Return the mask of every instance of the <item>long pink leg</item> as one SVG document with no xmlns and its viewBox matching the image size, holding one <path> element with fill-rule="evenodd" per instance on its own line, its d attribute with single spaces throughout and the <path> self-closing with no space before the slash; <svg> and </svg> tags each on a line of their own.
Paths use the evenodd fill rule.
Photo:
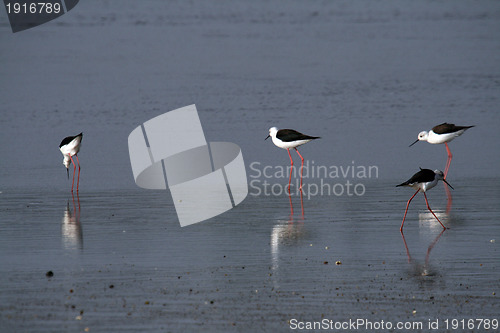
<svg viewBox="0 0 500 333">
<path fill-rule="evenodd" d="M 302 190 L 300 190 L 300 194 L 301 208 L 302 217 L 304 217 L 304 213 L 303 198 L 303 194 Z"/>
<path fill-rule="evenodd" d="M 418 189 L 413 196 L 409 199 L 407 203 L 405 212 L 403 220 L 400 228 L 400 232 L 402 233 L 403 229 L 403 227 L 406 216 L 409 205 L 411 201 L 416 195 L 420 190 L 421 189 Z"/>
<path fill-rule="evenodd" d="M 404 244 L 406 250 L 408 261 L 409 264 L 412 260 L 407 244 L 405 239 L 404 234 L 401 229 L 401 233 Z"/>
<path fill-rule="evenodd" d="M 290 154 L 289 149 L 287 149 L 290 158 L 291 164 L 291 165 L 289 177 L 288 191 L 290 204 L 291 213 L 290 217 L 292 218 L 294 213 L 293 206 L 290 189 L 291 180 L 293 167 L 293 160 Z"/>
<path fill-rule="evenodd" d="M 78 171 L 77 186 L 77 194 L 79 190 L 79 184 L 80 168 L 79 160 L 76 154 L 75 156 L 77 160 L 78 166 Z"/>
<path fill-rule="evenodd" d="M 74 214 L 76 214 L 76 219 L 78 223 L 80 220 L 81 205 L 80 204 L 78 192 L 77 191 L 77 196 L 78 210 L 76 210 L 75 199 L 73 192 L 72 194 L 73 210 Z"/>
<path fill-rule="evenodd" d="M 444 230 L 447 228 L 441 223 L 441 222 L 435 214 L 434 214 L 429 205 L 427 199 L 425 192 L 422 193 L 424 193 L 424 197 L 427 205 L 427 207 L 432 214 L 437 220 L 440 223 Z"/>
<path fill-rule="evenodd" d="M 303 169 L 304 159 L 300 153 L 297 148 L 295 148 L 296 152 L 297 152 L 301 159 L 301 168 L 300 185 L 300 191 L 302 191 L 302 181 Z"/>
<path fill-rule="evenodd" d="M 446 149 L 447 150 L 447 154 L 448 156 L 446 165 L 444 173 L 444 178 L 446 179 L 449 168 L 451 164 L 451 161 L 453 156 L 450 150 L 448 145 L 446 141 L 445 143 Z"/>
<path fill-rule="evenodd" d="M 288 191 L 290 195 L 290 190 L 291 180 L 293 165 L 294 165 L 293 160 L 290 153 L 288 148 L 287 147 L 287 152 L 288 152 L 291 164 L 290 174 L 289 178 Z"/>
<path fill-rule="evenodd" d="M 444 178 L 446 179 L 449 168 L 451 164 L 452 154 L 446 141 L 445 144 L 447 151 L 448 156 L 446 165 L 444 173 Z M 447 209 L 446 211 L 447 215 L 450 211 L 452 206 L 452 198 L 451 193 L 446 184 L 444 182 L 443 185 L 445 188 L 446 193 L 447 197 Z"/>
<path fill-rule="evenodd" d="M 73 160 L 71 155 L 69 154 L 68 154 L 72 163 L 74 166 L 74 170 L 73 174 L 72 185 L 71 192 L 73 192 L 74 182 L 75 174 L 76 170 L 76 166 Z"/>
</svg>

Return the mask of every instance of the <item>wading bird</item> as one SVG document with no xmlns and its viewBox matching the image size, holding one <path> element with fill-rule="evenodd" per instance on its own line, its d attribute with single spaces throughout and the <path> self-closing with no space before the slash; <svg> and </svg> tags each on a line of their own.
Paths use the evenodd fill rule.
<svg viewBox="0 0 500 333">
<path fill-rule="evenodd" d="M 425 131 L 420 132 L 416 141 L 411 144 L 410 147 L 419 141 L 426 141 L 432 144 L 440 144 L 445 143 L 446 148 L 448 156 L 446 165 L 444 173 L 444 178 L 446 179 L 453 155 L 451 153 L 448 146 L 448 142 L 461 135 L 468 129 L 475 126 L 457 126 L 453 124 L 443 123 L 433 127 L 429 132 Z"/>
<path fill-rule="evenodd" d="M 76 159 L 78 164 L 78 171 L 77 186 L 76 191 L 79 192 L 79 184 L 80 166 L 77 154 L 80 150 L 83 133 L 81 133 L 75 136 L 70 136 L 63 139 L 60 144 L 59 148 L 64 157 L 63 159 L 63 163 L 67 170 L 68 180 L 69 178 L 69 167 L 72 162 L 74 166 L 73 178 L 71 192 L 73 192 L 74 183 L 76 170 L 76 165 L 73 160 L 74 155 Z"/>
<path fill-rule="evenodd" d="M 290 158 L 291 165 L 293 168 L 293 160 L 289 151 L 290 148 L 293 148 L 301 158 L 301 165 L 300 190 L 302 190 L 302 179 L 304 159 L 298 150 L 297 147 L 304 144 L 316 139 L 318 139 L 321 137 L 315 137 L 303 134 L 297 131 L 290 129 L 279 129 L 275 127 L 271 127 L 269 130 L 269 134 L 265 140 L 271 137 L 274 144 L 278 147 L 287 150 Z M 289 194 L 290 192 L 291 172 L 288 187 Z"/>
<path fill-rule="evenodd" d="M 411 187 L 417 190 L 413 196 L 408 200 L 403 220 L 400 229 L 402 233 L 404 223 L 410 202 L 415 197 L 417 193 L 421 191 L 423 192 L 427 207 L 432 214 L 445 230 L 446 228 L 441 222 L 431 209 L 428 203 L 427 197 L 425 192 L 430 189 L 436 186 L 439 180 L 441 180 L 453 189 L 453 187 L 445 180 L 443 172 L 441 170 L 437 170 L 433 171 L 429 169 L 423 169 L 421 168 L 419 172 L 415 173 L 408 181 L 395 186 L 406 186 Z"/>
</svg>

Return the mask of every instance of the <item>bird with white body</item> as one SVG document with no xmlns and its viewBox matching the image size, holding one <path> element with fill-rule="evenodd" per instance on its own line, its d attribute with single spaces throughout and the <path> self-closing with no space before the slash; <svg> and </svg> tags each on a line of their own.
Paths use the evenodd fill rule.
<svg viewBox="0 0 500 333">
<path fill-rule="evenodd" d="M 428 203 L 427 198 L 425 192 L 436 186 L 439 180 L 443 181 L 448 186 L 453 189 L 453 187 L 446 181 L 444 177 L 444 173 L 440 170 L 436 170 L 424 169 L 421 168 L 419 172 L 415 173 L 410 179 L 396 186 L 406 186 L 411 187 L 417 190 L 413 196 L 408 200 L 403 220 L 400 229 L 402 233 L 404 223 L 410 202 L 415 196 L 419 191 L 423 192 L 427 207 L 432 214 L 445 230 L 446 228 L 437 217 L 431 209 Z"/>
<path fill-rule="evenodd" d="M 416 143 L 420 141 L 426 141 L 432 144 L 440 144 L 444 143 L 446 147 L 447 151 L 448 157 L 444 173 L 444 178 L 446 178 L 451 162 L 453 156 L 449 150 L 448 143 L 457 137 L 461 135 L 468 129 L 475 126 L 456 126 L 455 124 L 443 123 L 433 127 L 430 131 L 423 131 L 418 134 L 418 139 L 409 146 L 411 147 Z"/>
<path fill-rule="evenodd" d="M 58 147 L 63 155 L 63 164 L 67 170 L 68 180 L 69 178 L 69 167 L 73 162 L 74 168 L 72 186 L 71 192 L 73 192 L 75 174 L 76 172 L 76 165 L 73 160 L 73 156 L 76 158 L 78 165 L 77 193 L 79 190 L 79 186 L 80 166 L 77 154 L 80 150 L 83 133 L 81 133 L 75 136 L 70 136 L 63 139 Z"/>
<path fill-rule="evenodd" d="M 305 144 L 320 137 L 309 136 L 292 129 L 279 129 L 275 127 L 271 127 L 269 130 L 269 134 L 265 140 L 271 137 L 274 144 L 278 147 L 287 150 L 290 158 L 291 165 L 293 168 L 293 160 L 290 153 L 289 149 L 291 148 L 295 149 L 295 150 L 300 157 L 302 162 L 301 166 L 300 191 L 302 188 L 302 178 L 304 159 L 297 149 L 298 146 Z M 291 179 L 290 177 L 288 188 L 290 193 L 290 185 Z"/>
</svg>

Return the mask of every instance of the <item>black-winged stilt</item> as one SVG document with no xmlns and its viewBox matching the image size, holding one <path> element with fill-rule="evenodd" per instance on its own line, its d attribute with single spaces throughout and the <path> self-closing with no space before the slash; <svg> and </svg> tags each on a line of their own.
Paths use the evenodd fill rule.
<svg viewBox="0 0 500 333">
<path fill-rule="evenodd" d="M 437 170 L 433 171 L 429 169 L 423 169 L 421 168 L 419 172 L 415 173 L 408 181 L 395 186 L 408 186 L 413 188 L 417 190 L 413 196 L 408 200 L 403 220 L 400 229 L 402 233 L 404 223 L 409 205 L 411 201 L 419 191 L 423 192 L 427 207 L 432 214 L 445 230 L 446 228 L 437 217 L 431 209 L 428 203 L 426 195 L 426 191 L 436 186 L 439 180 L 441 180 L 453 189 L 453 187 L 445 180 L 443 172 L 441 170 Z"/>
<path fill-rule="evenodd" d="M 73 192 L 75 174 L 76 170 L 76 165 L 74 162 L 72 157 L 75 156 L 78 164 L 77 193 L 79 190 L 79 184 L 80 166 L 77 154 L 80 150 L 82 137 L 83 137 L 83 132 L 75 136 L 71 136 L 64 138 L 61 142 L 59 146 L 60 150 L 64 157 L 63 159 L 63 163 L 67 170 L 68 180 L 69 178 L 69 167 L 72 162 L 74 166 L 74 169 L 72 185 L 71 191 Z"/>
<path fill-rule="evenodd" d="M 275 127 L 271 127 L 269 130 L 269 134 L 265 140 L 271 137 L 274 144 L 278 147 L 287 150 L 290 158 L 291 165 L 293 168 L 293 160 L 289 151 L 290 148 L 294 148 L 300 157 L 301 159 L 301 167 L 300 190 L 302 190 L 302 179 L 304 159 L 296 147 L 307 143 L 315 139 L 319 139 L 321 137 L 315 137 L 303 134 L 297 131 L 290 129 L 279 129 Z M 291 179 L 290 177 L 288 188 L 290 194 L 290 187 Z M 291 171 L 290 174 L 291 177 Z"/>
<path fill-rule="evenodd" d="M 469 128 L 474 127 L 474 125 L 470 126 L 457 126 L 454 124 L 443 123 L 433 127 L 429 132 L 425 131 L 420 132 L 416 141 L 411 144 L 410 147 L 419 141 L 426 141 L 432 144 L 440 144 L 445 143 L 447 151 L 448 157 L 444 173 L 444 178 L 446 178 L 451 162 L 452 156 L 451 152 L 448 146 L 448 142 L 461 135 Z"/>
</svg>

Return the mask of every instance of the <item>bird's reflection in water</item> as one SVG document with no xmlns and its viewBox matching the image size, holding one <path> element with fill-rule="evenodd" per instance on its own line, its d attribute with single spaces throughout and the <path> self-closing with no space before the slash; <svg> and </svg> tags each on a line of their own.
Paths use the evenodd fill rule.
<svg viewBox="0 0 500 333">
<path fill-rule="evenodd" d="M 430 212 L 422 212 L 418 214 L 419 218 L 419 226 L 421 231 L 426 229 L 431 230 L 436 232 L 443 230 L 440 224 L 436 220 L 434 216 Z M 449 219 L 449 214 L 441 210 L 434 210 L 434 214 L 448 227 Z"/>
<path fill-rule="evenodd" d="M 422 282 L 434 282 L 439 275 L 436 269 L 430 265 L 430 256 L 431 252 L 435 246 L 438 242 L 440 238 L 445 231 L 443 228 L 440 232 L 429 245 L 426 252 L 424 263 L 422 263 L 413 258 L 411 254 L 403 232 L 401 234 L 407 255 L 408 261 L 410 265 L 410 276 L 418 278 Z"/>
<path fill-rule="evenodd" d="M 305 234 L 304 223 L 304 218 L 303 198 L 302 191 L 300 191 L 301 213 L 302 214 L 294 216 L 294 210 L 291 196 L 289 194 L 291 212 L 288 220 L 278 220 L 276 224 L 273 227 L 271 234 L 271 239 L 270 243 L 271 247 L 271 260 L 272 278 L 275 289 L 279 287 L 280 253 L 283 248 L 297 245 Z"/>
<path fill-rule="evenodd" d="M 453 203 L 451 192 L 447 185 L 445 184 L 443 184 L 446 192 L 447 199 L 447 203 L 446 214 L 449 214 L 451 210 L 452 206 L 452 201 Z"/>
<path fill-rule="evenodd" d="M 72 195 L 72 208 L 68 199 L 66 208 L 64 212 L 62 223 L 62 241 L 64 249 L 69 250 L 83 249 L 83 240 L 82 229 L 80 219 L 81 208 L 78 193 L 76 196 L 76 204 L 74 195 Z"/>
</svg>

